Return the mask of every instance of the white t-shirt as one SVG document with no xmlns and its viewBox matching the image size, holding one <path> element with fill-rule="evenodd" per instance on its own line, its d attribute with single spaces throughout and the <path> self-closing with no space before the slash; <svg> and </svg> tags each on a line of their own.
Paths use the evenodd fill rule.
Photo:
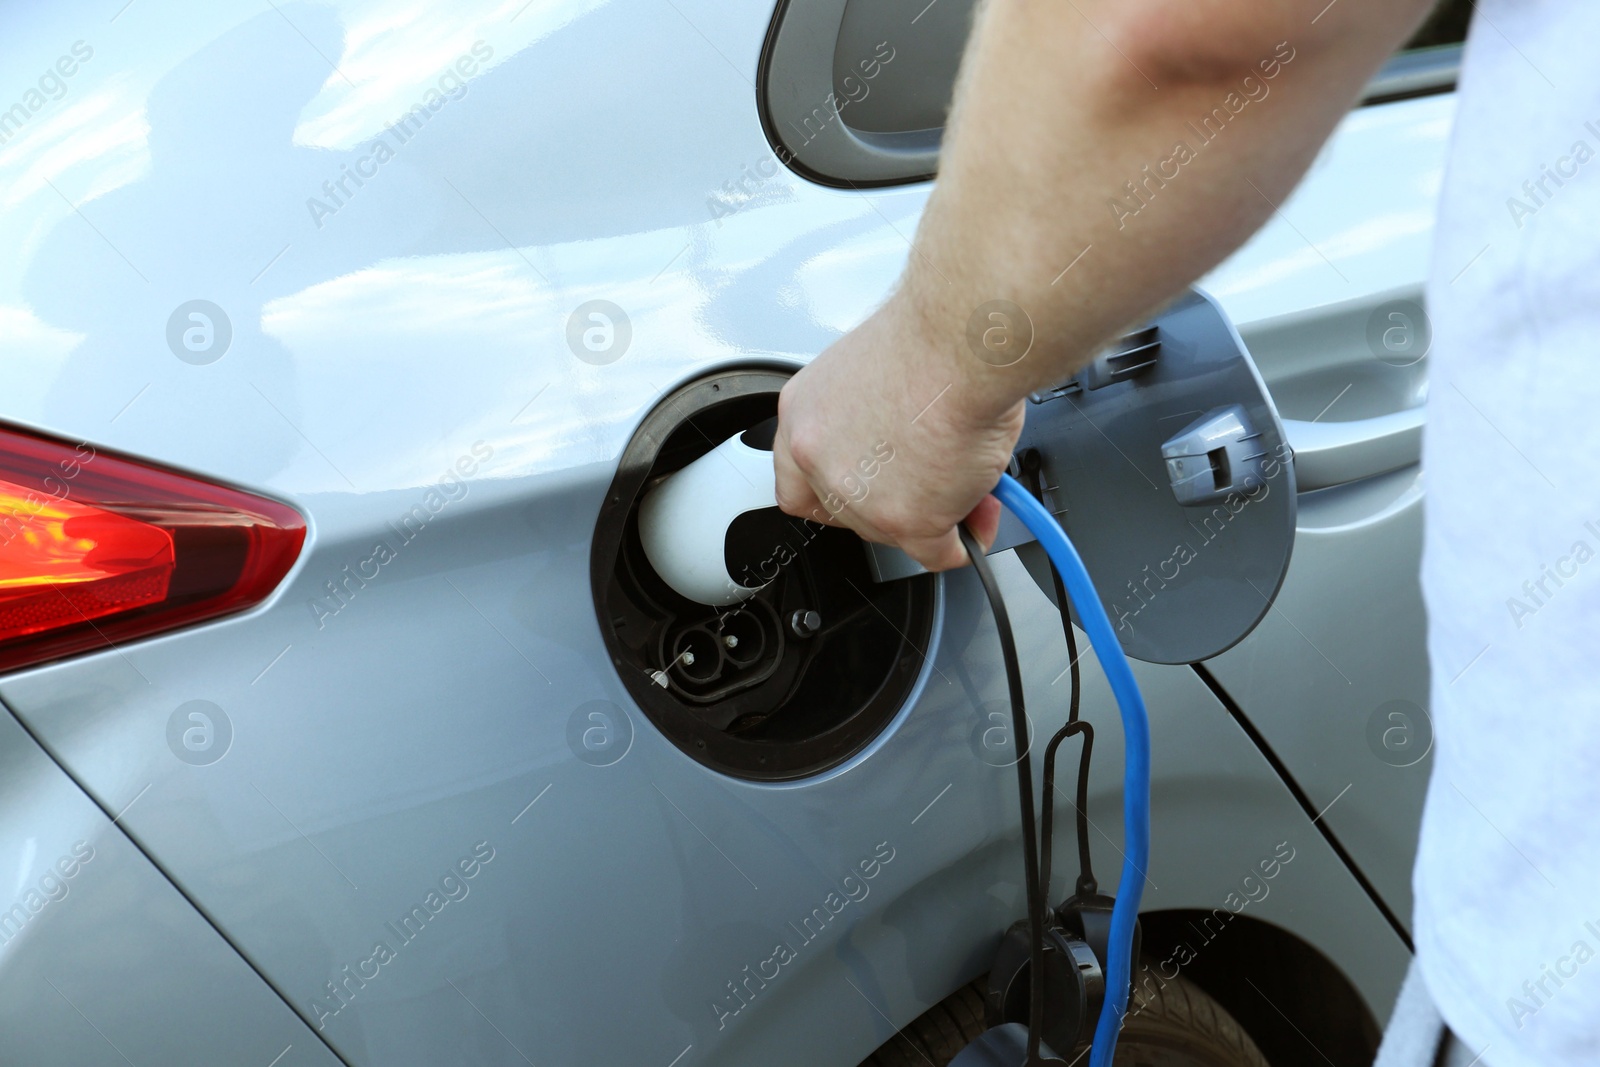
<svg viewBox="0 0 1600 1067">
<path fill-rule="evenodd" d="M 1555 1067 L 1600 1064 L 1600 475 L 1600 4 L 1590 0 L 1479 0 L 1464 67 L 1427 298 L 1434 329 L 1424 462 L 1428 482 L 1423 584 L 1429 610 L 1435 755 L 1415 873 L 1417 959 L 1442 1016 L 1463 1042 L 1495 1067 Z"/>
</svg>

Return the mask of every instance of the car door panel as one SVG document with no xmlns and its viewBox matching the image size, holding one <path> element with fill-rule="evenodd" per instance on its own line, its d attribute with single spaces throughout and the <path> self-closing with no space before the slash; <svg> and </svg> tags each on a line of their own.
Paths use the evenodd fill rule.
<svg viewBox="0 0 1600 1067">
<path fill-rule="evenodd" d="M 0 1060 L 34 1067 L 108 1067 L 130 1063 L 273 1063 L 280 1067 L 329 1066 L 339 1062 L 280 998 L 146 858 L 106 812 L 95 805 L 4 709 L 0 709 L 0 855 L 7 859 L 0 899 Z"/>
</svg>

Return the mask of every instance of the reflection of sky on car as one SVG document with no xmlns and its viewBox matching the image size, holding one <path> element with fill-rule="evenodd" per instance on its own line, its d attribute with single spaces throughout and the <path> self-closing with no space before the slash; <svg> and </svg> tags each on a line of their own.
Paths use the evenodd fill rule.
<svg viewBox="0 0 1600 1067">
<path fill-rule="evenodd" d="M 383 0 L 345 0 L 336 4 L 346 30 L 342 55 L 321 92 L 304 109 L 293 140 L 298 145 L 347 150 L 374 136 L 417 103 L 447 69 L 477 41 L 486 41 L 496 53 L 484 70 L 609 0 L 466 0 L 446 6 L 424 3 L 396 4 Z"/>
<path fill-rule="evenodd" d="M 102 46 L 57 107 L 43 109 L 0 152 L 9 210 L 0 219 L 0 235 L 21 251 L 0 272 L 0 375 L 20 412 L 44 409 L 44 422 L 87 434 L 81 414 L 52 393 L 77 373 L 110 374 L 132 399 L 154 377 L 149 401 L 186 402 L 203 426 L 165 417 L 166 431 L 135 422 L 129 446 L 179 462 L 192 461 L 197 442 L 222 435 L 249 443 L 253 414 L 288 418 L 313 442 L 337 441 L 351 432 L 347 389 L 359 388 L 386 417 L 359 436 L 360 454 L 338 456 L 351 478 L 305 450 L 275 458 L 248 446 L 232 474 L 304 492 L 333 491 L 431 472 L 444 436 L 474 440 L 479 422 L 516 413 L 483 412 L 472 397 L 486 375 L 502 381 L 521 406 L 569 365 L 564 318 L 595 287 L 645 320 L 666 316 L 650 335 L 677 339 L 677 358 L 644 371 L 665 386 L 719 346 L 695 335 L 692 275 L 709 264 L 709 244 L 687 253 L 688 234 L 710 222 L 703 200 L 738 164 L 697 155 L 673 187 L 657 186 L 693 225 L 617 239 L 589 221 L 620 201 L 610 189 L 572 178 L 563 153 L 573 145 L 557 108 L 521 128 L 521 143 L 507 156 L 483 132 L 568 81 L 563 65 L 522 51 L 600 3 L 509 2 L 448 11 L 452 32 L 430 23 L 447 15 L 375 4 L 287 4 L 221 27 L 192 25 L 157 59 L 127 60 Z M 481 39 L 495 51 L 443 114 L 318 227 L 302 205 L 380 133 L 439 84 L 440 76 Z M 583 445 L 654 396 L 646 384 L 617 392 L 618 371 L 584 370 L 554 390 L 529 431 L 549 441 L 552 466 L 594 457 Z M 234 355 L 201 380 L 158 351 L 160 333 L 127 326 L 196 295 L 215 296 L 234 318 Z M 472 369 L 419 390 L 414 377 L 390 369 L 416 357 L 431 327 L 443 351 Z M 486 157 L 519 160 L 548 165 L 524 187 L 479 173 Z M 723 61 L 670 6 L 661 13 L 663 36 L 698 42 L 710 63 Z M 250 59 L 290 32 L 303 39 L 281 49 L 293 68 L 259 69 Z M 576 31 L 572 63 L 615 29 L 591 22 Z M 405 428 L 409 412 L 452 429 L 424 440 Z M 62 279 L 91 278 L 100 298 L 88 302 Z M 551 226 L 600 237 L 596 242 L 551 240 Z M 621 182 L 637 180 L 623 156 L 608 163 Z M 664 139 L 693 148 L 683 132 L 657 122 Z M 509 325 L 520 340 L 513 351 L 494 337 Z M 52 55 L 20 59 L 19 69 L 50 66 Z M 238 106 L 237 120 L 215 129 L 217 113 Z M 40 28 L 29 40 L 74 37 Z M 764 143 L 753 121 L 748 156 Z M 642 340 L 634 364 L 653 349 Z M 294 476 L 274 477 L 285 462 Z"/>
<path fill-rule="evenodd" d="M 0 146 L 0 244 L 14 253 L 0 259 L 0 377 L 18 413 L 39 408 L 94 332 L 93 323 L 65 308 L 59 281 L 35 279 L 35 292 L 25 291 L 24 280 L 47 240 L 67 240 L 70 251 L 55 261 L 111 252 L 101 238 L 73 221 L 74 208 L 118 237 L 112 248 L 128 262 L 111 264 L 110 284 L 121 294 L 107 297 L 107 309 L 120 299 L 159 303 L 161 283 L 170 279 L 187 293 L 211 274 L 237 273 L 252 249 L 242 240 L 235 247 L 240 263 L 197 263 L 207 256 L 172 240 L 164 253 L 140 251 L 120 233 L 132 203 L 169 207 L 173 186 L 192 181 L 217 208 L 233 193 L 238 210 L 227 225 L 243 236 L 252 230 L 249 216 L 286 189 L 290 199 L 316 193 L 319 180 L 338 177 L 347 149 L 404 115 L 477 40 L 493 40 L 494 55 L 477 77 L 557 29 L 602 0 L 497 0 L 434 9 L 363 2 L 281 5 L 281 12 L 237 14 L 220 5 L 195 12 L 156 37 L 139 34 L 139 55 L 129 57 L 116 47 L 131 25 L 88 25 L 39 9 L 13 14 L 35 24 L 0 43 L 5 70 L 45 71 L 79 39 L 95 50 L 66 81 L 65 91 L 29 116 Z M 308 91 L 292 128 L 301 161 L 294 163 L 288 144 L 269 161 L 270 133 L 283 119 L 257 111 L 301 101 L 259 85 L 258 106 L 241 111 L 238 126 L 261 125 L 262 135 L 208 129 L 206 105 L 166 85 L 164 127 L 152 138 L 150 106 L 163 107 L 161 82 L 171 79 L 173 63 L 188 67 L 188 82 L 232 98 L 236 87 L 219 83 L 227 64 L 215 63 L 216 46 L 247 25 L 253 33 L 297 33 L 306 40 Z M 167 174 L 128 200 L 117 195 L 153 179 L 153 141 L 166 138 Z M 241 293 L 223 301 L 237 319 L 255 317 L 249 306 L 271 291 Z M 175 235 L 222 226 L 199 211 L 188 227 L 174 218 Z M 257 181 L 240 177 L 225 157 L 232 152 L 241 172 L 260 154 L 264 173 Z M 360 220 L 340 219 L 348 231 L 344 245 L 353 249 Z M 234 322 L 249 337 L 262 337 L 257 323 Z M 19 81 L 0 108 L 31 86 Z M 391 185 L 404 186 L 398 163 Z M 90 313 L 89 320 L 106 321 L 115 315 Z M 335 475 L 327 489 L 347 488 Z M 259 256 L 264 264 L 281 242 Z M 237 80 L 251 77 L 241 64 Z M 293 413 L 292 400 L 277 400 Z M 316 154 L 331 148 L 320 165 Z"/>
<path fill-rule="evenodd" d="M 495 455 L 496 476 L 611 461 L 617 426 L 635 420 L 658 396 L 713 362 L 776 356 L 802 360 L 816 352 L 785 351 L 763 341 L 796 332 L 773 327 L 774 308 L 808 321 L 817 349 L 866 314 L 888 288 L 908 251 L 905 240 L 859 201 L 801 187 L 724 220 L 720 230 L 710 224 L 538 247 L 391 259 L 275 300 L 263 309 L 262 329 L 298 355 L 308 424 L 336 417 L 351 389 L 385 390 L 385 422 L 400 426 L 421 418 L 455 424 L 463 441 L 500 434 L 515 416 L 518 437 Z M 394 346 L 420 342 L 460 355 L 463 371 L 507 381 L 503 406 L 485 412 L 475 388 L 462 388 L 453 411 L 449 381 L 435 381 L 427 391 L 387 380 Z M 577 304 L 594 296 L 611 300 L 627 311 L 634 341 L 621 361 L 607 366 L 576 367 L 565 337 L 566 317 Z M 885 202 L 904 197 L 920 207 L 921 191 L 874 198 L 899 229 L 909 234 L 916 216 Z M 382 448 L 361 460 L 367 471 L 390 461 Z"/>
<path fill-rule="evenodd" d="M 0 146 L 0 245 L 22 253 L 0 263 L 0 300 L 4 300 L 34 238 L 71 210 L 48 187 L 70 172 L 73 200 L 80 206 L 144 175 L 149 169 L 148 124 L 144 109 L 152 87 L 177 59 L 200 49 L 241 19 L 224 5 L 204 5 L 163 27 L 160 37 L 142 36 L 137 58 L 115 51 L 116 25 L 87 29 L 69 12 L 41 7 L 8 13 L 8 19 L 34 22 L 0 44 L 0 65 L 11 72 L 46 71 L 74 40 L 83 39 L 97 51 L 68 81 L 67 94 L 32 116 L 17 134 Z M 485 71 L 607 0 L 464 0 L 445 11 L 418 4 L 402 8 L 375 0 L 344 0 L 318 6 L 337 12 L 345 31 L 344 52 L 326 56 L 339 66 L 302 110 L 293 143 L 310 147 L 347 149 L 376 134 L 414 105 L 445 70 L 478 39 L 488 41 L 496 52 Z M 43 193 L 47 208 L 17 213 L 20 202 Z M 27 85 L 15 76 L 1 107 L 9 106 Z M 301 5 L 289 5 L 286 14 L 299 15 Z M 60 30 L 37 27 L 53 20 Z"/>
<path fill-rule="evenodd" d="M 289 241 L 298 247 L 261 280 L 223 293 L 243 353 L 252 347 L 278 360 L 280 383 L 257 376 L 226 403 L 254 402 L 251 383 L 336 459 L 341 475 L 313 452 L 267 457 L 242 475 L 304 493 L 419 482 L 444 458 L 516 420 L 517 442 L 496 454 L 493 477 L 609 461 L 617 432 L 664 391 L 713 363 L 770 355 L 807 359 L 878 305 L 905 262 L 929 185 L 856 194 L 817 187 L 782 169 L 709 207 L 724 186 L 771 156 L 734 67 L 668 8 L 662 27 L 695 43 L 726 78 L 730 99 L 715 106 L 750 112 L 746 141 L 697 161 L 692 123 L 664 135 L 655 195 L 678 210 L 676 226 L 617 219 L 615 189 L 583 186 L 583 169 L 532 173 L 525 193 L 483 166 L 540 164 L 569 130 L 549 114 L 491 153 L 467 140 L 529 88 L 547 89 L 539 65 L 605 31 L 573 24 L 606 6 L 593 0 L 505 0 L 441 12 L 421 3 L 394 9 L 376 0 L 331 5 L 282 5 L 308 44 L 294 89 L 260 95 L 295 112 L 254 116 L 264 135 L 221 134 L 242 158 L 214 165 L 235 187 L 220 195 L 196 136 L 168 121 L 152 135 L 148 105 L 169 57 L 187 56 L 189 85 L 216 83 L 214 50 L 239 28 L 206 14 L 166 41 L 167 57 L 129 60 L 102 43 L 59 102 L 52 102 L 0 149 L 0 242 L 20 252 L 0 262 L 0 379 L 22 410 L 36 410 L 70 358 L 89 347 L 93 326 L 23 291 L 22 276 L 53 231 L 99 257 L 124 300 L 152 300 L 86 227 L 69 226 L 69 198 L 109 232 L 163 185 L 192 183 L 215 212 L 273 209 L 271 225 L 234 218 L 237 240 L 215 242 L 198 264 L 141 260 L 146 274 L 179 274 L 171 302 L 192 298 L 199 279 L 243 269 L 220 260 L 268 259 Z M 1202 282 L 1240 322 L 1363 295 L 1420 277 L 1429 252 L 1438 169 L 1396 164 L 1397 158 L 1440 160 L 1454 100 L 1446 97 L 1353 112 L 1330 151 L 1359 151 L 1371 164 L 1340 163 L 1337 188 L 1325 158 L 1250 244 Z M 318 229 L 300 205 L 412 106 L 481 38 L 495 50 L 464 91 Z M 565 318 L 577 304 L 601 297 L 623 307 L 634 329 L 631 348 L 616 365 L 578 366 L 566 346 Z M 448 356 L 424 389 L 406 372 L 427 348 Z M 134 444 L 179 462 L 186 454 L 177 438 L 145 437 Z M 481 381 L 503 382 L 504 410 L 483 411 Z M 1392 189 L 1393 175 L 1422 170 L 1430 188 Z M 253 24 L 257 33 L 290 32 L 270 9 Z M 152 141 L 169 143 L 167 172 L 153 176 Z M 55 55 L 13 57 L 12 69 L 46 68 Z M 577 36 L 519 56 L 532 43 L 571 28 Z M 155 374 L 181 376 L 186 370 L 161 358 Z M 212 382 L 237 372 L 238 361 L 218 363 Z M 349 426 L 358 392 L 364 424 Z M 612 173 L 638 164 L 617 156 Z M 129 202 L 117 197 L 152 182 Z M 1418 125 L 1418 107 L 1437 116 Z"/>
<path fill-rule="evenodd" d="M 1347 116 L 1297 189 L 1249 242 L 1198 283 L 1221 302 L 1238 324 L 1411 285 L 1426 274 L 1431 257 L 1434 216 L 1455 100 L 1454 95 L 1440 95 L 1398 105 L 1361 108 Z M 1422 187 L 1395 188 L 1397 176 L 1409 176 L 1414 184 L 1418 173 L 1425 175 Z M 1333 161 L 1334 153 L 1358 153 L 1357 158 Z"/>
</svg>

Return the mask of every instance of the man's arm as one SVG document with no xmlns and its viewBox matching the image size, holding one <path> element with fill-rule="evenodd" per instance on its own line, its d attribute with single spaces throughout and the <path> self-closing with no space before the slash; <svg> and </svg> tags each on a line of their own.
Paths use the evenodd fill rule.
<svg viewBox="0 0 1600 1067">
<path fill-rule="evenodd" d="M 1260 0 L 990 0 L 980 8 L 961 70 L 936 182 L 898 288 L 885 305 L 796 375 L 781 393 L 775 459 L 779 504 L 788 512 L 851 527 L 869 539 L 898 545 L 927 567 L 944 570 L 967 562 L 953 527 L 969 514 L 980 539 L 992 542 L 999 506 L 988 494 L 1006 465 L 1022 425 L 1025 394 L 1070 376 L 1116 333 L 1151 313 L 1249 237 L 1285 198 L 1372 73 L 1421 21 L 1429 0 Z M 968 342 L 969 323 L 982 304 L 1009 300 L 1031 319 L 1032 348 L 1014 364 L 993 333 L 989 349 Z M 877 463 L 888 446 L 894 461 Z"/>
</svg>

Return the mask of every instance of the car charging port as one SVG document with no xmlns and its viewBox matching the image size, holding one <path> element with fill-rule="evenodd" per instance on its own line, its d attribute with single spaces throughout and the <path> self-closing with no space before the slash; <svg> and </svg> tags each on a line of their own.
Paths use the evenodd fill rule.
<svg viewBox="0 0 1600 1067">
<path fill-rule="evenodd" d="M 749 513 L 752 556 L 733 570 L 758 591 L 724 608 L 701 605 L 677 593 L 652 569 L 639 536 L 638 506 L 652 487 L 730 438 L 773 417 L 787 370 L 750 369 L 723 372 L 680 387 L 646 416 L 625 451 L 596 523 L 591 559 L 591 580 L 601 629 L 618 674 L 646 717 L 685 754 L 724 773 L 752 779 L 791 779 L 821 772 L 856 754 L 894 718 L 920 674 L 936 611 L 938 580 L 931 574 L 885 584 L 873 581 L 863 543 L 848 531 L 767 511 Z"/>
<path fill-rule="evenodd" d="M 764 599 L 754 598 L 725 610 L 711 623 L 697 623 L 663 630 L 662 658 L 670 664 L 666 672 L 668 688 L 687 702 L 703 705 L 715 704 L 741 690 L 759 685 L 774 673 L 783 657 L 783 634 L 772 608 Z"/>
</svg>

